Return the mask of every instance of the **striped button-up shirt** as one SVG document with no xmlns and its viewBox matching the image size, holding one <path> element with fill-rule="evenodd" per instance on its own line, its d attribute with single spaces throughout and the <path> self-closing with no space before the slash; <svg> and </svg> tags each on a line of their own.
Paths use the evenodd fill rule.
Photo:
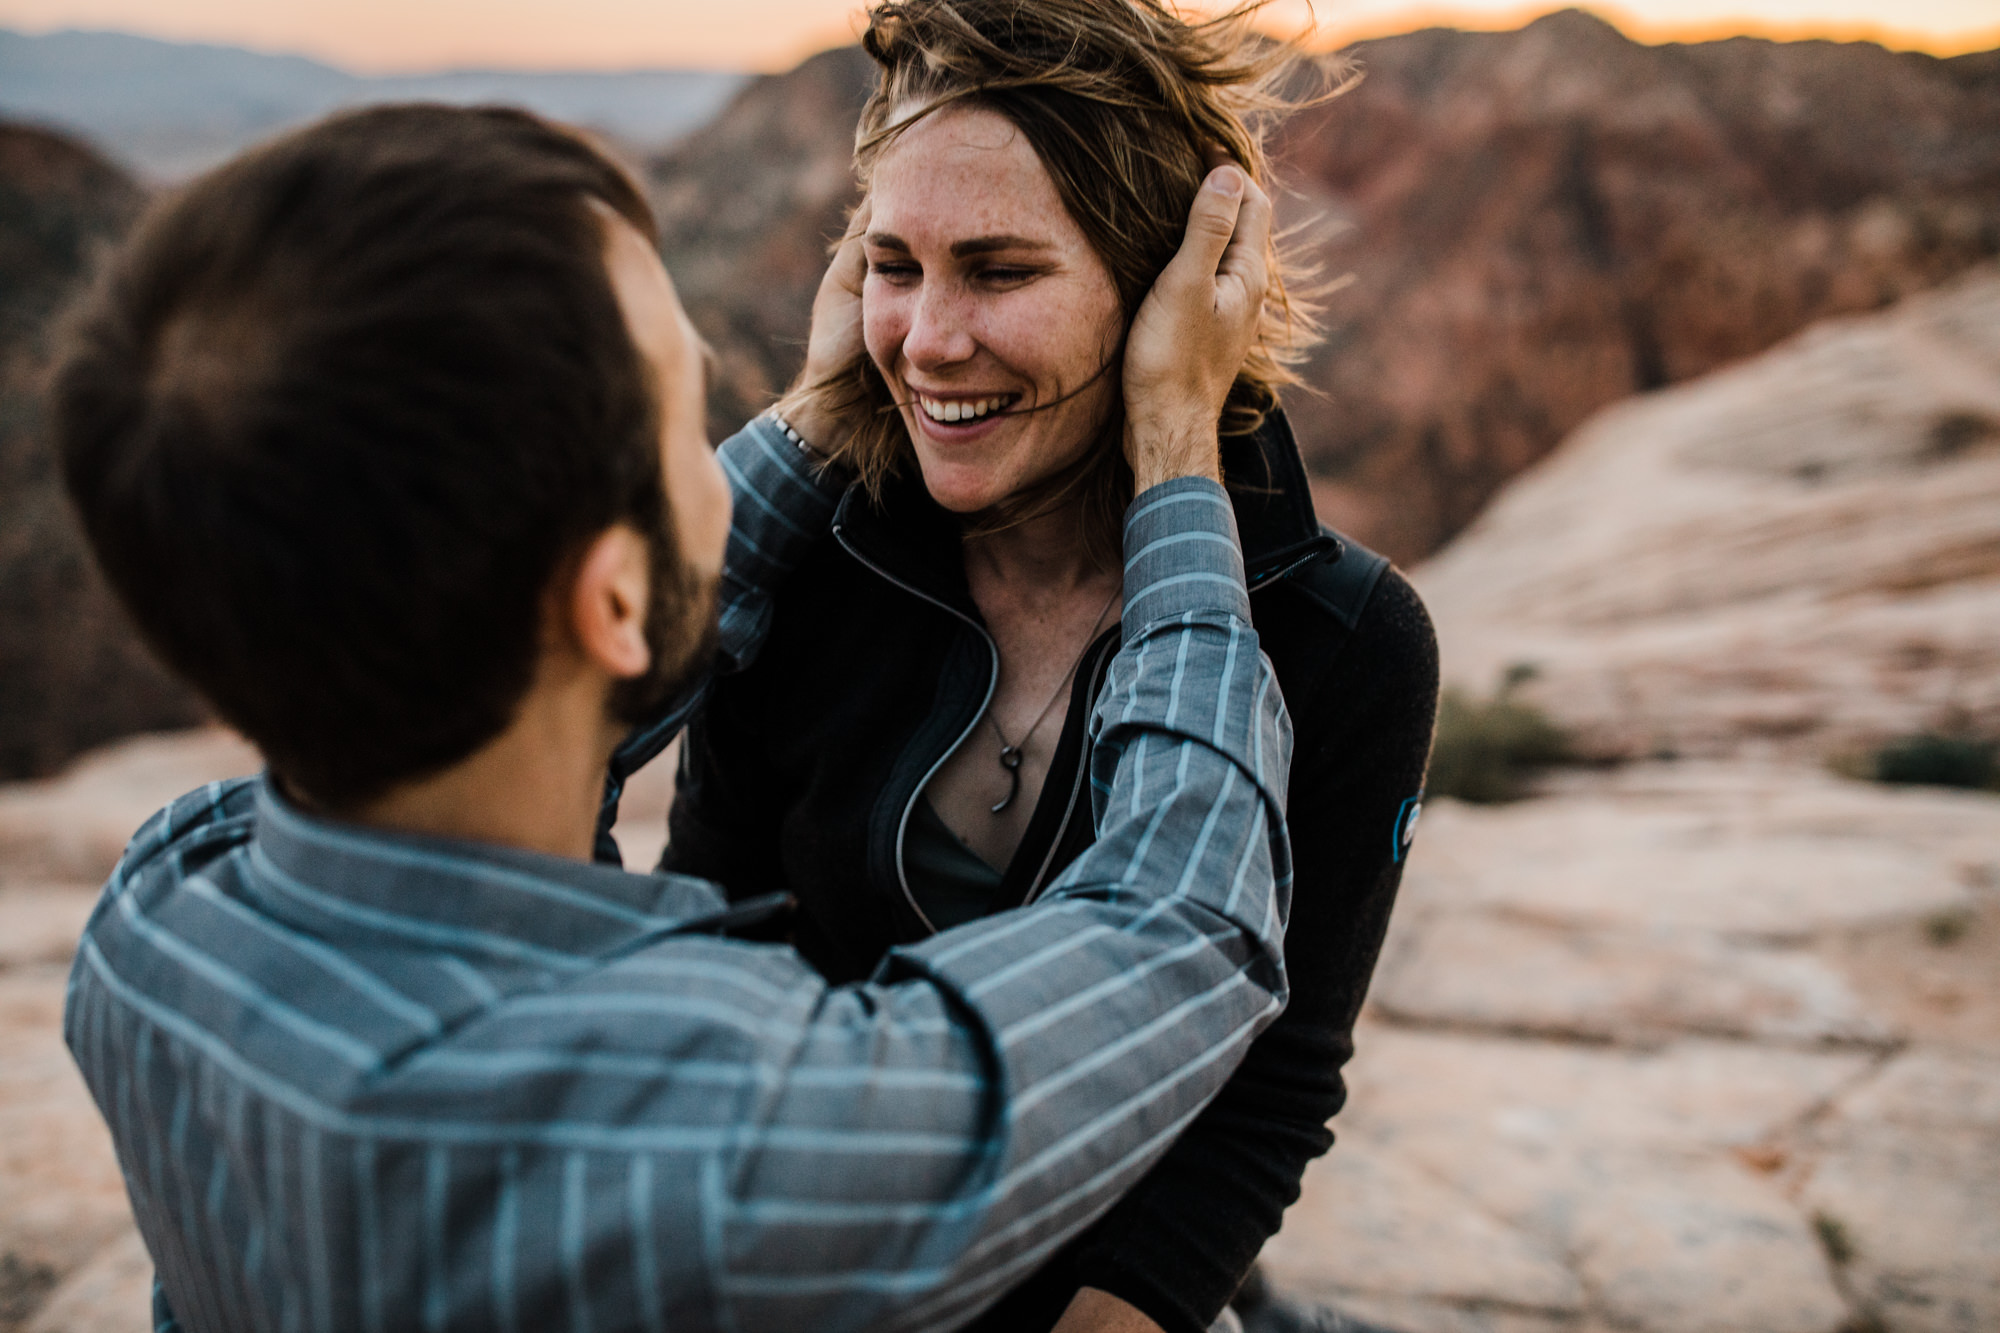
<svg viewBox="0 0 2000 1333">
<path fill-rule="evenodd" d="M 965 1321 L 1106 1208 L 1197 1113 L 1281 1004 L 1288 725 L 1251 627 L 1229 503 L 1213 483 L 1186 479 L 1147 491 L 1128 514 L 1124 640 L 1091 722 L 1099 838 L 1040 902 L 895 951 L 868 984 L 831 988 L 789 948 L 730 937 L 743 913 L 706 882 L 360 828 L 303 814 L 261 778 L 214 784 L 151 819 L 129 847 L 82 939 L 65 1013 L 68 1044 L 110 1126 L 137 1220 L 158 1268 L 161 1321 L 199 1330 L 807 1330 L 945 1328 Z M 758 425 L 723 448 L 737 497 L 724 611 L 725 662 L 747 660 L 768 621 L 767 590 L 831 511 L 833 492 L 774 431 Z"/>
</svg>

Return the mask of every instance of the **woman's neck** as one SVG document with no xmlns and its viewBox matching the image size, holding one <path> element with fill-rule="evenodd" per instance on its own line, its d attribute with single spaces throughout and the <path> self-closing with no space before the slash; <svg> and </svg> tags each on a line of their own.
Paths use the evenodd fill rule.
<svg viewBox="0 0 2000 1333">
<path fill-rule="evenodd" d="M 1095 557 L 1084 537 L 1080 506 L 1070 504 L 993 532 L 969 538 L 964 545 L 968 577 L 974 584 L 987 583 L 1022 592 L 1030 590 L 1061 596 L 1086 587 L 1102 587 L 1118 573 Z"/>
</svg>

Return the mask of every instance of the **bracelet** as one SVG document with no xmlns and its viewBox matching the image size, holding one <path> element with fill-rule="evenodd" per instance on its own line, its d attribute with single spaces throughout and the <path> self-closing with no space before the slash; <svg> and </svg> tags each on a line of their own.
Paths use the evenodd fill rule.
<svg viewBox="0 0 2000 1333">
<path fill-rule="evenodd" d="M 775 409 L 770 409 L 765 415 L 781 432 L 789 440 L 808 456 L 816 459 L 820 457 L 804 439 Z"/>
</svg>

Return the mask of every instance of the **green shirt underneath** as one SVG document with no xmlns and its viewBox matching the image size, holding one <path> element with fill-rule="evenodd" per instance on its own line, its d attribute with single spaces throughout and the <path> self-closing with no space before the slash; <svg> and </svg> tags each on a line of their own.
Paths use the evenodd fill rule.
<svg viewBox="0 0 2000 1333">
<path fill-rule="evenodd" d="M 995 898 L 1004 874 L 985 862 L 941 817 L 926 794 L 917 800 L 904 841 L 903 858 L 905 875 L 912 895 L 922 912 L 939 931 L 977 919 L 995 910 Z"/>
</svg>

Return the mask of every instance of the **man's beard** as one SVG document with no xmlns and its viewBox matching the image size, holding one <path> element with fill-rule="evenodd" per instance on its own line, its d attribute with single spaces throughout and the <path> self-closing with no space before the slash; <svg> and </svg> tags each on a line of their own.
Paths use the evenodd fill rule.
<svg viewBox="0 0 2000 1333">
<path fill-rule="evenodd" d="M 719 641 L 717 582 L 699 578 L 681 557 L 670 523 L 658 524 L 649 542 L 650 594 L 645 630 L 652 663 L 643 675 L 618 683 L 608 704 L 616 721 L 634 728 L 653 721 L 707 667 Z"/>
</svg>

